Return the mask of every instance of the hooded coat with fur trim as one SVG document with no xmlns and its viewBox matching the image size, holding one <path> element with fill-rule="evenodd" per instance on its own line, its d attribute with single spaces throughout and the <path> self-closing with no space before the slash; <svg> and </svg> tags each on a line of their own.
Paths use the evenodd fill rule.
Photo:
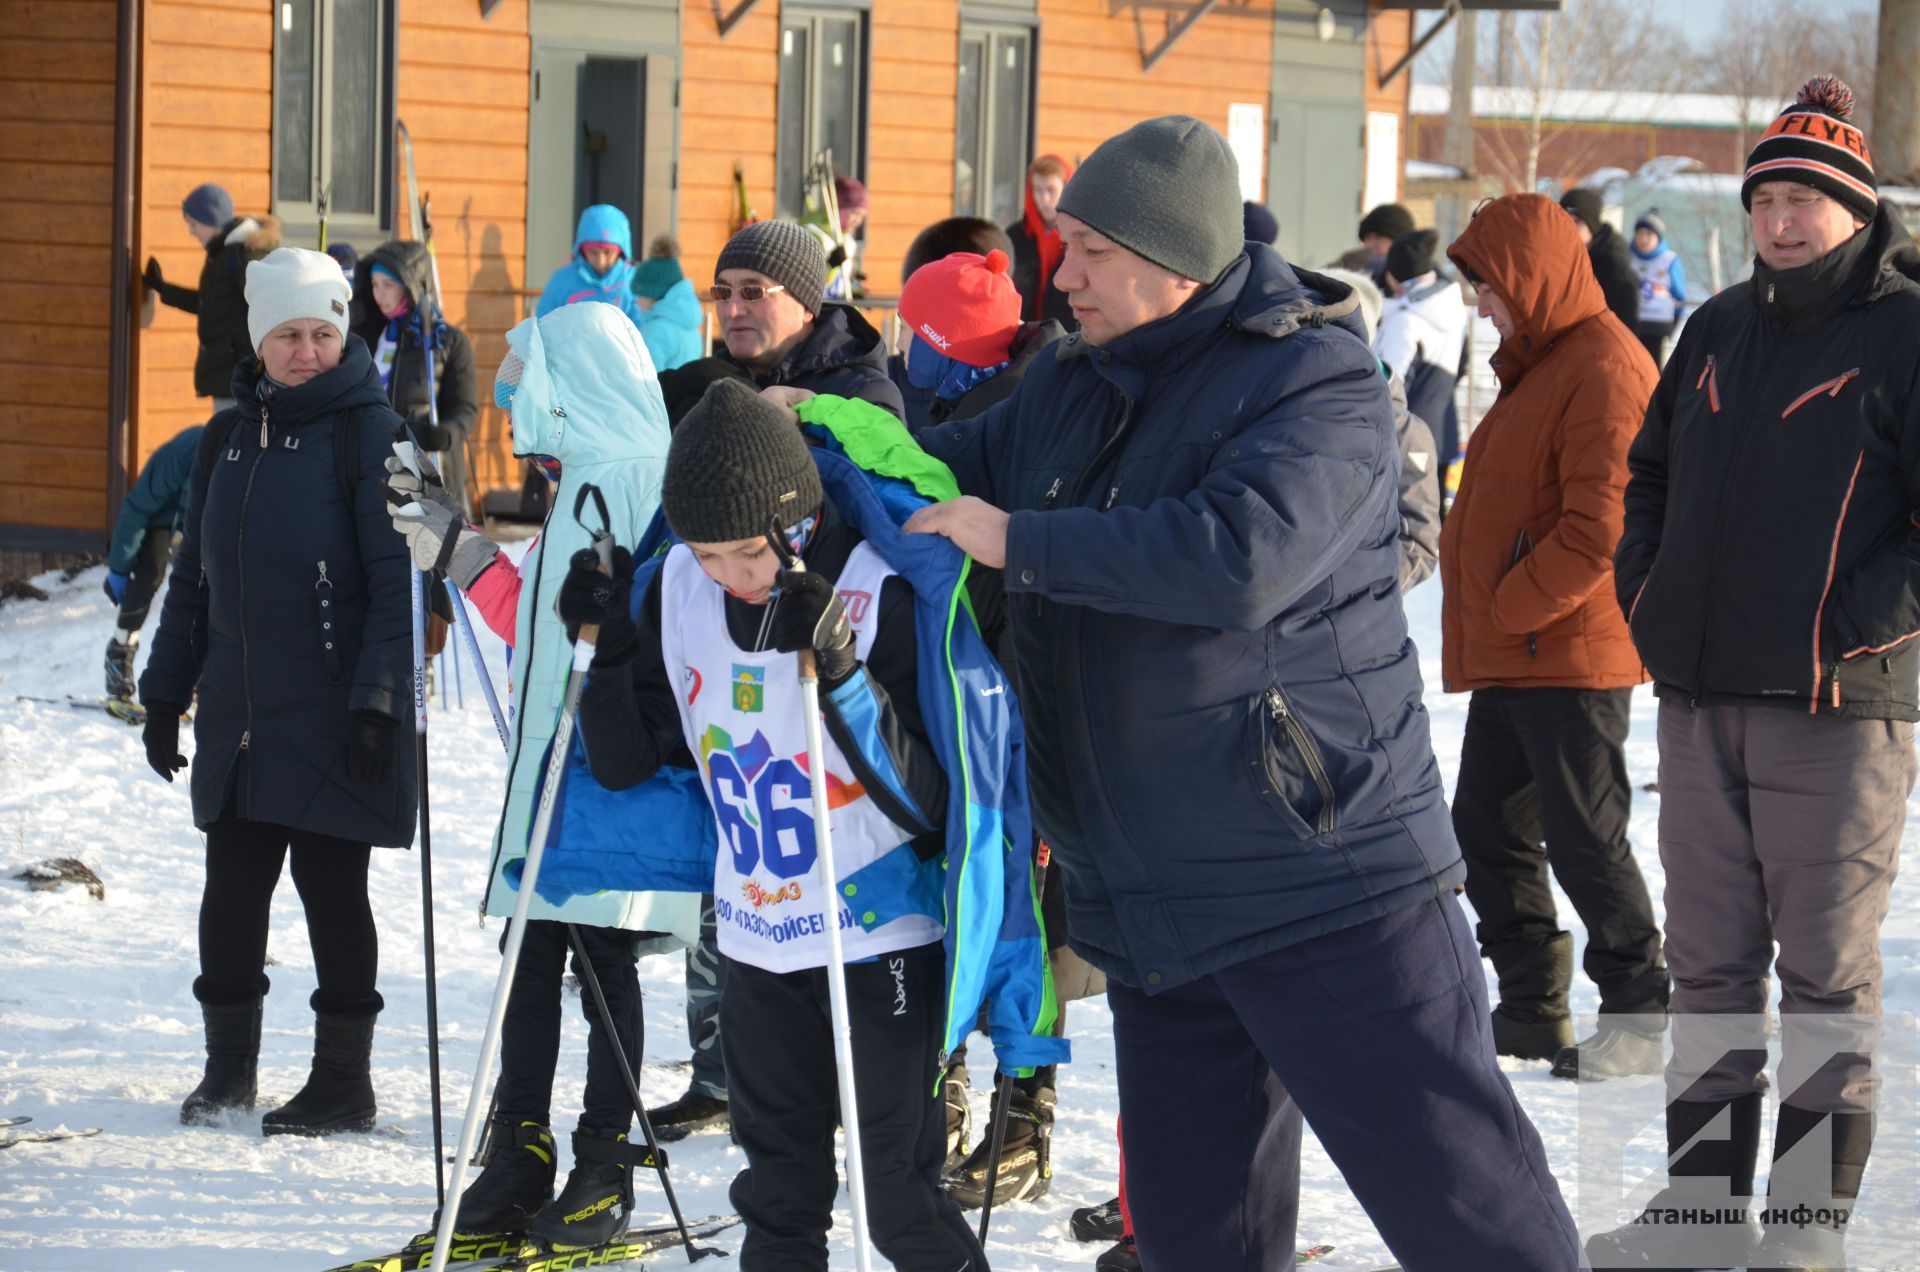
<svg viewBox="0 0 1920 1272">
<path fill-rule="evenodd" d="M 972 420 L 925 429 L 921 445 L 950 464 L 962 490 L 1011 512 L 1004 564 L 1037 823 L 1063 867 L 1072 948 L 1104 972 L 1155 994 L 1245 960 L 1434 899 L 1465 879 L 1428 734 L 1417 658 L 1399 598 L 1398 452 L 1388 383 L 1369 349 L 1351 287 L 1292 267 L 1272 248 L 1255 244 L 1177 312 L 1097 347 L 1076 333 L 1042 351 L 1011 398 Z"/>
<path fill-rule="evenodd" d="M 207 246 L 197 289 L 164 282 L 157 291 L 163 304 L 197 315 L 198 346 L 194 367 L 194 391 L 201 397 L 222 398 L 230 396 L 235 365 L 255 353 L 248 330 L 248 307 L 244 292 L 247 265 L 281 246 L 279 221 L 272 216 L 232 218 Z"/>
<path fill-rule="evenodd" d="M 1544 195 L 1518 195 L 1497 200 L 1478 213 L 1448 252 L 1456 266 L 1487 283 L 1508 307 L 1515 329 L 1492 358 L 1501 393 L 1470 438 L 1458 494 L 1441 530 L 1440 563 L 1444 589 L 1442 669 L 1444 688 L 1451 692 L 1499 686 L 1611 689 L 1638 685 L 1645 677 L 1613 595 L 1613 551 L 1621 535 L 1627 451 L 1657 380 L 1653 366 L 1635 337 L 1609 310 L 1570 217 Z"/>
</svg>

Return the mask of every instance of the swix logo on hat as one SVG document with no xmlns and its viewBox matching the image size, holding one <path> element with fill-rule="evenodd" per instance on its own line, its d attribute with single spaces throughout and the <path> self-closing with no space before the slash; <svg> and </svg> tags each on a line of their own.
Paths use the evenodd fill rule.
<svg viewBox="0 0 1920 1272">
<path fill-rule="evenodd" d="M 944 351 L 950 349 L 951 341 L 932 327 L 930 323 L 921 323 L 919 330 L 930 343 Z"/>
</svg>

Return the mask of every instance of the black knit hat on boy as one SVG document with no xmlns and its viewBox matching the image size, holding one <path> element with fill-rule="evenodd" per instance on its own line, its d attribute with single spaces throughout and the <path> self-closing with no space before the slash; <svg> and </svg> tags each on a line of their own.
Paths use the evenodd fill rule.
<svg viewBox="0 0 1920 1272">
<path fill-rule="evenodd" d="M 1360 222 L 1358 236 L 1363 239 L 1370 235 L 1378 235 L 1392 239 L 1396 239 L 1416 228 L 1416 224 L 1410 211 L 1398 202 L 1378 205 L 1367 212 Z"/>
<path fill-rule="evenodd" d="M 663 479 L 661 501 L 668 525 L 682 540 L 698 543 L 727 543 L 758 537 L 767 531 L 770 519 L 784 529 L 795 525 L 817 510 L 825 497 L 814 460 L 790 413 L 761 397 L 749 384 L 729 379 L 716 382 L 673 432 Z"/>
<path fill-rule="evenodd" d="M 715 266 L 715 275 L 729 269 L 751 270 L 781 286 L 811 314 L 818 314 L 822 305 L 828 268 L 823 248 L 815 235 L 802 225 L 783 221 L 764 221 L 746 225 L 725 244 Z"/>
<path fill-rule="evenodd" d="M 1435 269 L 1435 255 L 1439 247 L 1437 231 L 1433 229 L 1417 229 L 1397 237 L 1387 255 L 1387 271 L 1395 279 L 1405 283 Z"/>
<path fill-rule="evenodd" d="M 1585 224 L 1590 233 L 1598 235 L 1604 225 L 1603 202 L 1599 192 L 1589 188 L 1580 187 L 1567 190 L 1560 199 L 1560 206 L 1577 220 Z"/>
<path fill-rule="evenodd" d="M 1855 104 L 1854 93 L 1838 78 L 1825 74 L 1806 82 L 1794 103 L 1785 108 L 1749 154 L 1741 195 L 1743 207 L 1750 208 L 1754 189 L 1767 181 L 1790 181 L 1812 187 L 1841 203 L 1863 221 L 1874 220 L 1879 200 L 1872 157 L 1863 134 L 1851 121 Z"/>
<path fill-rule="evenodd" d="M 1225 139 L 1207 123 L 1189 116 L 1173 115 L 1146 120 L 1102 142 L 1074 173 L 1061 196 L 1057 208 L 1143 258 L 1187 279 L 1211 285 L 1246 250 L 1237 162 Z"/>
</svg>

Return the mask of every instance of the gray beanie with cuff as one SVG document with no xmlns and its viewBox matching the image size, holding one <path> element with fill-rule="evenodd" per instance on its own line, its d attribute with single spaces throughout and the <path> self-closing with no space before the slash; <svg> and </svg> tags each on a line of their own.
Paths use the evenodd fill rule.
<svg viewBox="0 0 1920 1272">
<path fill-rule="evenodd" d="M 763 536 L 771 519 L 784 529 L 792 527 L 819 508 L 825 498 L 813 456 L 791 413 L 769 402 L 742 380 L 725 379 L 714 382 L 673 431 L 662 484 L 661 505 L 669 526 L 681 540 L 699 543 L 728 543 Z"/>
<path fill-rule="evenodd" d="M 807 227 L 788 221 L 762 221 L 743 226 L 724 246 L 715 265 L 715 277 L 729 269 L 749 269 L 780 285 L 811 314 L 817 315 L 822 306 L 828 269 L 825 254 L 818 238 Z"/>
<path fill-rule="evenodd" d="M 1074 173 L 1060 199 L 1058 208 L 1138 255 L 1190 280 L 1214 283 L 1245 250 L 1243 207 L 1236 159 L 1222 136 L 1208 124 L 1191 116 L 1175 115 L 1146 120 L 1101 143 Z"/>
</svg>

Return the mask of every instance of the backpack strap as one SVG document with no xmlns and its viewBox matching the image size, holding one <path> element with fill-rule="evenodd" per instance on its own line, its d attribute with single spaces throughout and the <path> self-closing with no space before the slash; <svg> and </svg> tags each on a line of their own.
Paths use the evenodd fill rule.
<svg viewBox="0 0 1920 1272">
<path fill-rule="evenodd" d="M 217 414 L 207 425 L 197 446 L 194 462 L 194 474 L 205 484 L 209 478 L 221 452 L 241 418 L 236 407 L 230 409 L 230 414 L 224 425 L 219 423 L 221 415 Z"/>
<path fill-rule="evenodd" d="M 357 465 L 362 411 L 355 409 L 336 420 L 333 450 L 336 477 L 341 493 L 350 513 L 354 510 L 357 481 Z"/>
</svg>

